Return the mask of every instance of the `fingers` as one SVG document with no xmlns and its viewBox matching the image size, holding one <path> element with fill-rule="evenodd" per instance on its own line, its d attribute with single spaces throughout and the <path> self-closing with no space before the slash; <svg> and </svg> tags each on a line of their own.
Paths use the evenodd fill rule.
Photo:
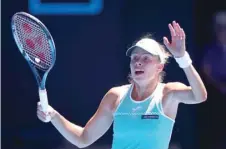
<svg viewBox="0 0 226 149">
<path fill-rule="evenodd" d="M 38 102 L 37 107 L 37 116 L 41 121 L 45 122 L 49 122 L 51 119 L 51 111 L 47 112 L 43 112 L 43 110 L 41 106 L 40 102 Z"/>
<path fill-rule="evenodd" d="M 172 39 L 173 41 L 176 37 L 176 33 L 172 25 L 170 24 L 168 25 Z"/>
<path fill-rule="evenodd" d="M 182 39 L 185 39 L 186 37 L 184 30 L 181 28 L 181 35 Z"/>
<path fill-rule="evenodd" d="M 181 39 L 185 39 L 185 33 L 183 29 L 184 28 L 181 28 L 179 24 L 175 21 L 173 21 L 172 24 L 167 25 L 169 26 L 169 29 L 171 34 L 172 40 Z"/>
<path fill-rule="evenodd" d="M 47 122 L 51 121 L 51 117 L 50 114 L 47 114 L 43 112 L 38 110 L 37 113 L 37 117 L 43 122 Z"/>
<path fill-rule="evenodd" d="M 174 21 L 176 31 L 178 35 L 178 36 L 182 37 L 183 35 L 183 30 L 180 26 L 179 23 L 177 23 Z"/>
<path fill-rule="evenodd" d="M 50 116 L 44 117 L 40 116 L 42 115 L 38 115 L 36 116 L 40 119 L 38 120 L 42 120 L 41 121 L 46 123 L 51 121 L 51 117 Z"/>
<path fill-rule="evenodd" d="M 179 24 L 174 21 L 173 22 L 173 26 L 176 34 L 176 38 L 180 38 L 180 36 L 181 32 Z"/>
<path fill-rule="evenodd" d="M 45 119 L 48 115 L 49 114 L 42 111 L 42 110 L 38 108 L 37 111 L 37 115 L 43 119 Z"/>
<path fill-rule="evenodd" d="M 46 119 L 46 115 L 40 111 L 37 111 L 37 115 L 40 120 L 45 120 Z"/>
<path fill-rule="evenodd" d="M 169 48 L 170 44 L 167 37 L 163 37 L 163 41 L 166 47 Z"/>
</svg>

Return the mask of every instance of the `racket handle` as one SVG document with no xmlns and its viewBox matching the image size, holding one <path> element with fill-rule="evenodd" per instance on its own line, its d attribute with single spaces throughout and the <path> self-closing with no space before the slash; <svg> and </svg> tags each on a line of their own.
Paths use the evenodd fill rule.
<svg viewBox="0 0 226 149">
<path fill-rule="evenodd" d="M 48 110 L 48 100 L 47 93 L 46 89 L 43 90 L 39 89 L 39 96 L 41 105 L 43 109 L 43 112 L 47 112 Z"/>
</svg>

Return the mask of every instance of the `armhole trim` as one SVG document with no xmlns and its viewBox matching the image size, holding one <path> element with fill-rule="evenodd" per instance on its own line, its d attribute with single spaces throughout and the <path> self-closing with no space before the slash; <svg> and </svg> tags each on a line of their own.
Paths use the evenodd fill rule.
<svg viewBox="0 0 226 149">
<path fill-rule="evenodd" d="M 160 101 L 156 102 L 157 106 L 158 109 L 161 114 L 165 117 L 173 122 L 175 122 L 175 120 L 171 118 L 164 113 L 164 110 L 162 104 L 163 93 L 161 93 L 162 97 L 160 98 L 156 98 L 159 99 L 159 100 Z M 160 91 L 163 91 L 165 84 L 162 84 L 162 90 Z M 173 96 L 173 93 L 170 97 L 171 100 Z"/>
<path fill-rule="evenodd" d="M 126 88 L 124 92 L 124 88 L 122 92 L 120 92 L 120 94 L 119 99 L 116 100 L 120 100 L 118 105 L 115 110 L 113 114 L 113 116 L 115 116 L 115 112 L 116 113 L 123 102 L 128 94 L 132 86 L 131 84 L 124 87 Z"/>
</svg>

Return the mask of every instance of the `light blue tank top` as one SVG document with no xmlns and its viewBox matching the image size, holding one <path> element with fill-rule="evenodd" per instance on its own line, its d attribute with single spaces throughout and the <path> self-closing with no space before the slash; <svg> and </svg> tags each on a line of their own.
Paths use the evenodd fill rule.
<svg viewBox="0 0 226 149">
<path fill-rule="evenodd" d="M 116 110 L 114 114 L 113 132 L 113 138 L 112 149 L 168 149 L 169 144 L 174 124 L 174 120 L 166 116 L 163 111 L 161 102 L 162 98 L 162 93 L 164 85 L 165 84 L 159 83 L 156 88 L 154 92 L 149 97 L 142 101 L 134 101 L 131 97 L 131 92 L 133 88 L 133 85 L 129 85 L 125 87 L 125 92 L 120 101 L 120 103 Z"/>
</svg>

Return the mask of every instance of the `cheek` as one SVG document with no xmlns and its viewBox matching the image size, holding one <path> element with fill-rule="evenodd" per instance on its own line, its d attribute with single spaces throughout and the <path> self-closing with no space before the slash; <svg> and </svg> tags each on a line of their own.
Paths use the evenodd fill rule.
<svg viewBox="0 0 226 149">
<path fill-rule="evenodd" d="M 130 65 L 130 73 L 133 74 L 134 70 L 134 66 L 132 65 Z"/>
<path fill-rule="evenodd" d="M 156 70 L 155 66 L 151 65 L 148 65 L 144 68 L 148 75 L 152 75 Z"/>
<path fill-rule="evenodd" d="M 130 63 L 130 69 L 132 70 L 134 67 L 132 63 Z"/>
</svg>

